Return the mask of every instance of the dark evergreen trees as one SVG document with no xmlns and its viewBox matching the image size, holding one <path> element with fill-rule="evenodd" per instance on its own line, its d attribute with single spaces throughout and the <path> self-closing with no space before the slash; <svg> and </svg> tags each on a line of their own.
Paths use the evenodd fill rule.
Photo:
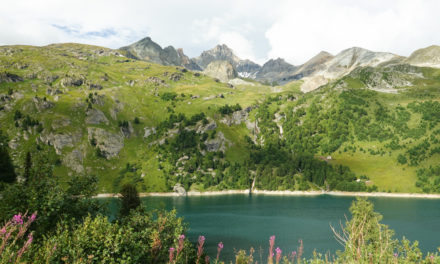
<svg viewBox="0 0 440 264">
<path fill-rule="evenodd" d="M 2 131 L 0 131 L 0 182 L 11 183 L 15 181 L 16 179 L 16 175 L 15 173 L 13 164 L 9 154 L 9 148 L 7 142 L 7 137 L 3 135 Z"/>
<path fill-rule="evenodd" d="M 120 217 L 124 217 L 129 215 L 130 211 L 139 207 L 141 203 L 140 198 L 135 186 L 132 184 L 128 183 L 124 185 L 123 185 L 120 192 L 121 196 L 120 201 L 121 205 L 119 213 Z"/>
</svg>

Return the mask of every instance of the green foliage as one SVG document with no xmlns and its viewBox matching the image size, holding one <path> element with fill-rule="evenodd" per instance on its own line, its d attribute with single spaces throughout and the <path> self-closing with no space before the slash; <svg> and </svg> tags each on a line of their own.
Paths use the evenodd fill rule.
<svg viewBox="0 0 440 264">
<path fill-rule="evenodd" d="M 177 93 L 173 92 L 165 92 L 161 94 L 160 97 L 163 101 L 170 101 L 174 100 L 177 96 Z"/>
<path fill-rule="evenodd" d="M 43 245 L 37 255 L 43 259 L 48 255 L 46 248 L 52 248 L 56 244 L 56 249 L 50 258 L 50 262 L 61 263 L 164 263 L 168 262 L 168 249 L 172 247 L 178 248 L 177 243 L 179 236 L 185 232 L 186 228 L 182 223 L 182 219 L 177 217 L 175 211 L 168 212 L 164 211 L 145 212 L 137 211 L 132 211 L 129 217 L 124 218 L 123 222 L 110 223 L 107 218 L 103 216 L 91 217 L 86 217 L 82 223 L 74 225 L 70 225 L 66 223 L 60 223 L 54 235 L 46 238 Z M 177 263 L 185 263 L 194 259 L 195 253 L 190 243 L 185 239 Z"/>
<path fill-rule="evenodd" d="M 220 107 L 218 111 L 223 115 L 228 115 L 236 111 L 238 111 L 242 110 L 242 108 L 238 103 L 235 105 L 229 106 L 228 104 L 224 105 L 225 106 Z"/>
<path fill-rule="evenodd" d="M 31 228 L 36 231 L 36 236 L 44 234 L 53 230 L 58 222 L 64 219 L 74 222 L 78 221 L 88 213 L 95 213 L 100 211 L 102 207 L 98 201 L 91 199 L 91 196 L 96 194 L 96 185 L 97 181 L 96 177 L 89 176 L 73 177 L 69 183 L 67 191 L 64 190 L 59 181 L 52 173 L 52 165 L 56 162 L 48 157 L 46 150 L 33 154 L 33 163 L 29 181 L 24 183 L 15 183 L 7 186 L 2 192 L 2 203 L 0 203 L 0 221 L 5 221 L 9 219 L 18 212 L 34 211 L 38 212 L 38 219 Z"/>
<path fill-rule="evenodd" d="M 131 210 L 133 210 L 139 207 L 141 203 L 136 187 L 132 184 L 128 183 L 123 185 L 120 191 L 121 196 L 120 198 L 120 202 L 121 206 L 120 208 L 119 215 L 122 217 L 128 216 Z"/>
</svg>

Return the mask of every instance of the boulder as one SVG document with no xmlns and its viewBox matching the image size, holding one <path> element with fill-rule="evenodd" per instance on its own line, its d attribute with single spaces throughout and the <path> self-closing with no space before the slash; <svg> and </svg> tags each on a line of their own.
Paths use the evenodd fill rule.
<svg viewBox="0 0 440 264">
<path fill-rule="evenodd" d="M 187 193 L 185 189 L 180 183 L 176 183 L 173 188 L 173 192 L 177 193 L 180 196 L 186 196 L 187 194 Z"/>
</svg>

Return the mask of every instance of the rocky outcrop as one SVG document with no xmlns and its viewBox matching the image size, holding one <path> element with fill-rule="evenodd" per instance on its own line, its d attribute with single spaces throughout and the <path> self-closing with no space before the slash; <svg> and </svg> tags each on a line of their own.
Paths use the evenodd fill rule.
<svg viewBox="0 0 440 264">
<path fill-rule="evenodd" d="M 100 128 L 88 127 L 88 139 L 90 142 L 93 138 L 96 142 L 96 146 L 100 151 L 100 152 L 106 159 L 110 159 L 117 156 L 122 148 L 124 147 L 124 139 L 122 135 L 113 133 Z"/>
<path fill-rule="evenodd" d="M 80 76 L 67 76 L 63 78 L 62 78 L 60 82 L 61 86 L 63 87 L 80 86 L 85 82 L 84 77 Z"/>
<path fill-rule="evenodd" d="M 218 133 L 217 131 L 215 138 L 213 139 L 209 139 L 204 142 L 207 151 L 212 152 L 220 151 L 225 152 L 227 148 L 231 143 L 230 141 L 225 138 L 223 133 L 220 130 Z"/>
<path fill-rule="evenodd" d="M 155 134 L 156 134 L 156 129 L 155 127 L 149 128 L 150 127 L 145 127 L 144 130 L 144 138 L 148 138 L 150 135 Z"/>
<path fill-rule="evenodd" d="M 131 123 L 132 122 L 128 122 L 128 126 L 127 127 L 123 126 L 120 128 L 121 132 L 125 138 L 130 138 L 134 131 L 133 127 Z"/>
<path fill-rule="evenodd" d="M 211 77 L 216 78 L 223 82 L 228 82 L 228 80 L 232 79 L 238 76 L 233 66 L 227 61 L 214 61 L 209 64 L 203 72 L 205 74 Z"/>
<path fill-rule="evenodd" d="M 233 112 L 231 115 L 228 115 L 222 118 L 220 121 L 221 122 L 229 126 L 234 125 L 239 125 L 247 120 L 248 118 L 249 112 L 253 109 L 249 108 L 246 108 L 246 109 L 238 111 Z"/>
<path fill-rule="evenodd" d="M 87 110 L 86 115 L 87 115 L 86 120 L 86 124 L 96 124 L 94 125 L 101 124 L 107 124 L 108 126 L 109 122 L 108 119 L 106 117 L 103 112 L 97 109 L 92 108 L 92 109 Z"/>
<path fill-rule="evenodd" d="M 42 133 L 39 138 L 41 142 L 45 143 L 45 144 L 53 146 L 57 154 L 60 155 L 62 154 L 62 149 L 65 147 L 73 147 L 75 143 L 79 141 L 81 137 L 81 133 L 67 134 L 56 134 L 52 132 L 48 134 Z"/>
<path fill-rule="evenodd" d="M 63 160 L 63 164 L 71 169 L 77 173 L 84 173 L 83 160 L 83 155 L 81 151 L 77 149 L 76 149 L 64 156 Z"/>
<path fill-rule="evenodd" d="M 5 82 L 11 83 L 12 82 L 18 82 L 23 81 L 23 78 L 15 74 L 7 72 L 0 72 L 0 83 Z"/>
<path fill-rule="evenodd" d="M 45 98 L 34 97 L 33 99 L 32 99 L 38 111 L 46 110 L 47 109 L 51 108 L 55 105 L 54 103 L 49 101 Z"/>
<path fill-rule="evenodd" d="M 173 188 L 173 192 L 177 193 L 180 196 L 186 196 L 187 193 L 185 189 L 180 183 L 176 183 Z"/>
</svg>

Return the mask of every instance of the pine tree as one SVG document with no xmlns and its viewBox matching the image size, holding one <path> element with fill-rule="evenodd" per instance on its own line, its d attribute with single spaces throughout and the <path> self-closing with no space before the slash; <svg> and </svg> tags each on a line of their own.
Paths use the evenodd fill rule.
<svg viewBox="0 0 440 264">
<path fill-rule="evenodd" d="M 120 210 L 119 213 L 120 217 L 123 217 L 128 216 L 131 210 L 135 209 L 140 206 L 141 202 L 139 196 L 139 194 L 136 188 L 133 184 L 128 183 L 124 185 L 123 185 L 120 192 L 121 196 L 120 200 L 121 204 Z"/>
<path fill-rule="evenodd" d="M 9 149 L 7 142 L 7 137 L 3 135 L 2 131 L 0 131 L 0 182 L 11 183 L 15 181 L 16 179 L 16 175 L 15 173 L 13 164 L 9 154 Z"/>
</svg>

